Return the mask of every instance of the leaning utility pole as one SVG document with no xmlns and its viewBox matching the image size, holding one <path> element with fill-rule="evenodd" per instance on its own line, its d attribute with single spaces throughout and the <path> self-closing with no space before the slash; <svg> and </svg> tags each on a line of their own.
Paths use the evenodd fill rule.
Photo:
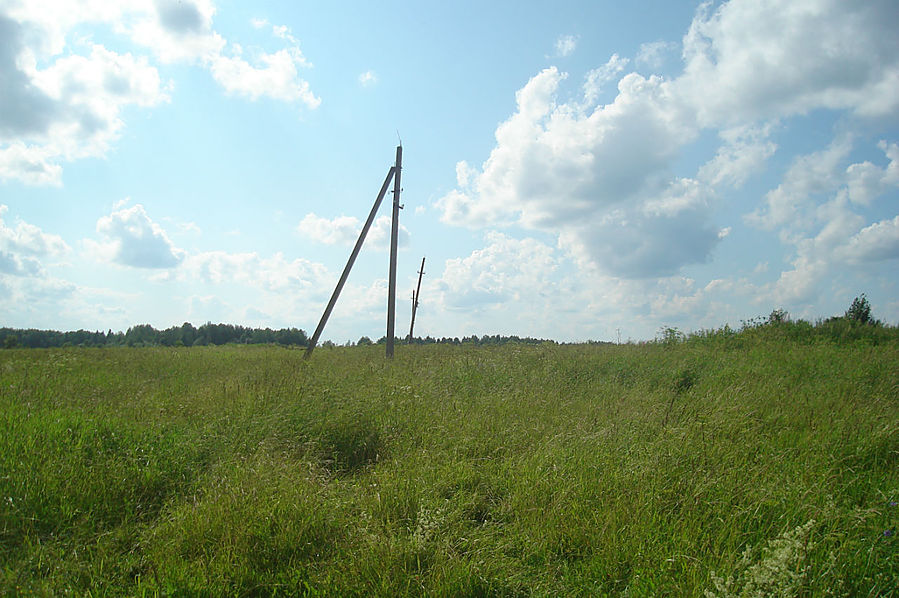
<svg viewBox="0 0 899 598">
<path fill-rule="evenodd" d="M 392 220 L 390 258 L 387 329 L 387 358 L 393 357 L 394 347 L 395 299 L 398 226 L 399 228 L 399 209 L 403 209 L 399 202 L 401 190 L 400 181 L 400 176 L 402 157 L 402 145 L 396 149 L 396 163 L 389 170 L 367 220 L 364 225 L 342 274 L 317 327 L 306 349 L 305 357 L 308 358 L 312 353 L 332 311 L 376 215 L 380 205 L 386 193 L 391 180 L 395 182 Z"/>
<path fill-rule="evenodd" d="M 412 301 L 412 306 L 410 330 L 408 340 L 411 343 L 413 339 L 413 332 L 417 308 L 419 303 L 421 282 L 424 271 L 425 257 L 423 257 L 420 271 L 418 272 L 419 276 L 416 290 L 413 294 Z"/>
<path fill-rule="evenodd" d="M 306 349 L 305 357 L 308 358 L 312 353 L 325 326 L 353 265 L 361 249 L 363 243 L 372 224 L 389 185 L 394 176 L 396 171 L 395 167 L 391 167 L 384 181 L 367 220 L 364 225 L 342 274 L 317 327 Z"/>
<path fill-rule="evenodd" d="M 390 254 L 388 293 L 387 333 L 386 342 L 386 356 L 391 359 L 394 354 L 395 316 L 396 282 L 398 233 L 399 223 L 399 211 L 404 206 L 400 206 L 402 155 L 402 146 L 398 145 L 396 151 L 396 161 L 393 169 L 394 175 L 394 194 L 391 229 Z"/>
</svg>

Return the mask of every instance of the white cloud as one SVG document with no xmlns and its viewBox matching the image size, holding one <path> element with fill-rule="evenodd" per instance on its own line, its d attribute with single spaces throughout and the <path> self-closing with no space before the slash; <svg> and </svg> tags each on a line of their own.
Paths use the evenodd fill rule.
<svg viewBox="0 0 899 598">
<path fill-rule="evenodd" d="M 858 263 L 879 261 L 899 258 L 899 215 L 894 218 L 878 222 L 865 227 L 852 237 L 845 246 L 838 249 L 838 255 L 851 263 Z"/>
<path fill-rule="evenodd" d="M 316 291 L 327 286 L 324 282 L 330 280 L 327 270 L 323 265 L 299 258 L 290 261 L 280 252 L 266 258 L 254 252 L 244 253 L 230 253 L 222 251 L 209 251 L 187 256 L 175 276 L 180 281 L 198 281 L 209 284 L 238 284 L 271 292 L 298 290 Z"/>
<path fill-rule="evenodd" d="M 99 258 L 122 265 L 139 268 L 159 269 L 176 267 L 184 258 L 186 252 L 175 247 L 163 229 L 149 218 L 144 208 L 140 203 L 130 207 L 123 207 L 98 220 L 96 230 L 105 239 L 100 242 L 85 239 L 85 245 L 89 252 Z"/>
<path fill-rule="evenodd" d="M 803 213 L 815 205 L 815 198 L 831 193 L 841 184 L 843 174 L 841 166 L 851 149 L 851 144 L 848 138 L 844 137 L 836 140 L 826 149 L 796 158 L 784 177 L 780 185 L 765 196 L 765 206 L 746 216 L 747 222 L 769 230 L 776 227 L 789 224 L 791 228 L 802 228 L 810 220 Z"/>
<path fill-rule="evenodd" d="M 770 127 L 745 126 L 722 131 L 718 134 L 724 142 L 719 148 L 714 158 L 700 168 L 698 174 L 699 179 L 713 186 L 727 185 L 734 188 L 741 187 L 752 174 L 762 170 L 766 162 L 776 151 L 776 144 L 768 139 L 770 132 Z"/>
<path fill-rule="evenodd" d="M 678 45 L 672 42 L 656 41 L 656 42 L 642 43 L 635 58 L 635 62 L 649 66 L 650 68 L 657 69 L 661 67 L 665 59 L 665 55 L 671 53 Z"/>
<path fill-rule="evenodd" d="M 45 270 L 41 260 L 45 258 L 60 258 L 69 252 L 70 248 L 60 236 L 43 232 L 39 227 L 21 220 L 17 221 L 14 227 L 7 225 L 2 218 L 8 212 L 8 206 L 0 204 L 0 273 L 17 276 L 34 277 L 45 277 Z"/>
<path fill-rule="evenodd" d="M 578 40 L 578 36 L 568 35 L 562 35 L 557 40 L 555 46 L 556 55 L 560 57 L 566 57 L 571 55 L 575 51 Z"/>
<path fill-rule="evenodd" d="M 85 25 L 107 28 L 150 50 L 162 64 L 185 62 L 206 68 L 225 91 L 254 100 L 265 97 L 315 108 L 321 103 L 297 70 L 311 66 L 301 52 L 298 41 L 285 26 L 272 26 L 272 34 L 288 46 L 271 52 L 255 50 L 245 55 L 238 44 L 230 44 L 212 27 L 216 8 L 211 0 L 123 0 L 117 3 L 94 0 L 55 1 L 40 2 L 9 2 L 0 7 L 0 105 L 0 180 L 16 179 L 32 185 L 60 185 L 63 162 L 105 155 L 124 127 L 122 112 L 128 106 L 152 107 L 169 100 L 171 84 L 163 83 L 156 65 L 149 57 L 117 52 L 73 33 Z"/>
<path fill-rule="evenodd" d="M 442 304 L 446 309 L 475 309 L 494 304 L 506 304 L 526 298 L 530 300 L 541 294 L 546 295 L 550 290 L 549 278 L 558 265 L 552 248 L 534 239 L 513 239 L 495 231 L 486 234 L 487 247 L 473 252 L 467 257 L 446 260 L 443 274 L 433 285 L 439 290 Z"/>
<path fill-rule="evenodd" d="M 349 216 L 340 216 L 330 220 L 320 217 L 313 213 L 308 213 L 297 227 L 298 232 L 305 237 L 318 242 L 330 245 L 335 244 L 350 245 L 354 243 L 358 236 L 361 229 L 361 223 L 357 218 Z"/>
<path fill-rule="evenodd" d="M 867 161 L 850 165 L 847 169 L 849 197 L 853 203 L 867 206 L 875 199 L 892 187 L 899 187 L 899 145 L 894 143 L 888 144 L 883 140 L 877 145 L 886 155 L 890 162 L 883 169 Z"/>
<path fill-rule="evenodd" d="M 765 209 L 746 215 L 747 222 L 765 229 L 776 230 L 789 253 L 790 268 L 783 271 L 777 280 L 757 289 L 758 298 L 769 298 L 781 304 L 811 304 L 819 300 L 825 286 L 832 283 L 837 274 L 849 270 L 862 270 L 879 262 L 899 258 L 899 217 L 868 224 L 860 209 L 868 206 L 890 186 L 895 185 L 892 161 L 884 168 L 865 162 L 846 165 L 852 145 L 845 135 L 834 140 L 828 148 L 796 158 L 779 186 L 765 195 Z M 882 142 L 878 145 L 889 157 L 895 146 Z"/>
<path fill-rule="evenodd" d="M 8 211 L 8 206 L 0 204 L 0 247 L 9 251 L 39 257 L 60 257 L 69 252 L 70 248 L 60 236 L 43 232 L 39 227 L 21 220 L 17 221 L 14 228 L 9 226 L 3 221 L 3 217 Z"/>
<path fill-rule="evenodd" d="M 151 6 L 136 10 L 130 16 L 138 21 L 131 27 L 118 25 L 128 32 L 137 43 L 151 49 L 163 63 L 186 62 L 194 62 L 201 63 L 221 53 L 226 44 L 226 40 L 212 28 L 212 22 L 216 9 L 211 0 L 154 0 Z"/>
<path fill-rule="evenodd" d="M 718 244 L 731 237 L 732 223 L 713 221 L 721 216 L 718 203 L 729 200 L 724 188 L 738 188 L 764 169 L 778 147 L 772 132 L 788 128 L 791 118 L 824 109 L 845 115 L 847 124 L 896 115 L 899 107 L 899 38 L 892 33 L 897 14 L 892 2 L 846 3 L 833 0 L 816 0 L 795 4 L 733 0 L 717 5 L 703 3 L 683 41 L 684 72 L 672 79 L 626 72 L 627 62 L 616 55 L 586 76 L 581 98 L 560 98 L 560 82 L 567 76 L 553 67 L 538 73 L 517 92 L 515 112 L 495 130 L 496 145 L 479 168 L 461 160 L 456 167 L 457 187 L 434 202 L 446 223 L 474 228 L 515 225 L 556 235 L 559 246 L 596 280 L 623 279 L 648 285 L 653 278 L 673 276 L 687 265 L 707 262 Z M 899 150 L 885 141 L 880 144 L 889 161 L 885 166 L 864 162 L 846 167 L 854 136 L 843 133 L 828 147 L 795 159 L 782 181 L 764 197 L 764 203 L 745 216 L 746 222 L 779 233 L 791 264 L 779 279 L 758 288 L 747 282 L 723 281 L 714 289 L 782 300 L 801 301 L 814 297 L 839 263 L 891 258 L 894 228 L 890 219 L 869 226 L 853 206 L 866 206 L 897 184 Z M 683 173 L 681 159 L 686 149 L 707 129 L 717 134 L 720 141 L 714 155 L 693 173 Z M 634 61 L 639 65 L 656 65 L 673 44 L 644 44 Z M 617 95 L 608 103 L 597 105 L 605 84 L 618 78 Z M 704 303 L 685 299 L 683 306 Z M 675 301 L 670 291 L 659 294 Z"/>
<path fill-rule="evenodd" d="M 361 231 L 363 224 L 359 219 L 349 216 L 341 216 L 331 219 L 321 217 L 309 212 L 297 226 L 298 232 L 305 237 L 318 242 L 330 245 L 337 244 L 350 246 L 354 245 Z M 367 245 L 380 249 L 388 247 L 391 233 L 391 220 L 389 216 L 379 216 L 374 221 L 366 237 Z M 400 222 L 397 243 L 400 248 L 409 245 L 410 233 L 406 227 Z"/>
<path fill-rule="evenodd" d="M 625 58 L 621 58 L 617 53 L 612 55 L 606 64 L 596 69 L 591 70 L 586 76 L 584 86 L 585 108 L 592 106 L 599 98 L 603 87 L 608 83 L 617 79 L 620 74 L 625 70 L 629 61 Z"/>
<path fill-rule="evenodd" d="M 305 60 L 297 48 L 279 50 L 273 53 L 261 53 L 255 61 L 257 66 L 252 65 L 241 57 L 238 49 L 233 56 L 216 55 L 209 60 L 209 67 L 214 79 L 227 91 L 254 100 L 264 96 L 289 102 L 300 102 L 311 108 L 317 108 L 321 100 L 312 93 L 308 82 L 298 77 L 297 67 L 303 65 Z"/>
<path fill-rule="evenodd" d="M 373 71 L 369 70 L 359 75 L 358 80 L 360 84 L 364 87 L 370 87 L 374 85 L 378 82 L 378 77 Z"/>
<path fill-rule="evenodd" d="M 151 107 L 169 99 L 157 71 L 144 57 L 116 53 L 96 44 L 90 45 L 89 55 L 74 54 L 57 58 L 47 68 L 39 69 L 35 53 L 24 44 L 23 26 L 0 16 L 0 28 L 10 34 L 0 45 L 0 70 L 10 73 L 0 85 L 0 178 L 21 180 L 30 184 L 59 184 L 62 170 L 58 162 L 104 154 L 123 128 L 121 113 L 128 105 Z"/>
<path fill-rule="evenodd" d="M 728 126 L 806 113 L 817 108 L 844 109 L 860 115 L 873 116 L 893 113 L 899 105 L 899 38 L 893 34 L 897 16 L 895 4 L 889 0 L 860 3 L 820 0 L 797 3 L 761 2 L 754 0 L 731 0 L 712 10 L 712 3 L 703 4 L 684 39 L 685 74 L 676 82 L 678 95 L 697 109 L 700 123 L 707 126 Z"/>
<path fill-rule="evenodd" d="M 68 304 L 78 289 L 76 285 L 51 275 L 47 270 L 47 266 L 59 266 L 53 261 L 62 259 L 70 253 L 71 249 L 60 236 L 45 232 L 38 227 L 18 218 L 13 226 L 6 223 L 3 218 L 8 212 L 8 206 L 0 205 L 0 308 L 7 325 L 21 325 L 36 326 L 37 322 L 46 321 L 49 314 L 57 314 L 63 306 Z"/>
<path fill-rule="evenodd" d="M 635 277 L 669 273 L 684 264 L 704 261 L 719 238 L 710 224 L 707 194 L 699 182 L 671 176 L 671 165 L 680 147 L 696 135 L 673 106 L 666 83 L 658 77 L 645 78 L 633 72 L 620 80 L 615 102 L 588 110 L 583 103 L 559 104 L 556 99 L 557 88 L 564 76 L 552 67 L 535 76 L 516 95 L 518 111 L 496 130 L 497 145 L 476 175 L 469 166 L 457 166 L 457 178 L 467 183 L 436 201 L 445 222 L 469 226 L 487 226 L 511 222 L 560 235 L 560 243 L 585 264 L 591 263 L 617 275 Z"/>
<path fill-rule="evenodd" d="M 388 248 L 391 234 L 391 220 L 389 216 L 379 216 L 373 224 L 369 233 L 369 237 L 372 247 L 378 249 L 384 249 Z M 398 228 L 397 244 L 400 248 L 409 246 L 410 234 L 407 228 L 401 222 Z"/>
</svg>

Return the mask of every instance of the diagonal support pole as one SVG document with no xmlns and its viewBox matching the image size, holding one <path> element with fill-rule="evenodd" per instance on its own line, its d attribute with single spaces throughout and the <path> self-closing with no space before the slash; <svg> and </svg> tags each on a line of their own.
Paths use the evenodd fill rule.
<svg viewBox="0 0 899 598">
<path fill-rule="evenodd" d="M 313 336 L 310 340 L 304 357 L 308 359 L 316 346 L 339 295 L 349 275 L 351 269 L 360 251 L 366 236 L 374 220 L 380 205 L 387 191 L 388 187 L 396 172 L 396 167 L 391 167 L 384 181 L 370 213 L 361 231 L 353 250 Z"/>
</svg>

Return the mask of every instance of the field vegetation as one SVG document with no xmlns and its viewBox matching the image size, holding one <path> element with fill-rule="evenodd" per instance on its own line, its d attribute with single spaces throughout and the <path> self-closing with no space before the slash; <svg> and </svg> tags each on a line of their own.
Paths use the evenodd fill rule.
<svg viewBox="0 0 899 598">
<path fill-rule="evenodd" d="M 889 596 L 899 587 L 899 334 L 895 328 L 843 318 L 811 325 L 774 314 L 735 331 L 727 328 L 687 335 L 665 328 L 655 343 L 620 345 L 401 345 L 390 362 L 379 345 L 321 348 L 307 361 L 300 350 L 268 345 L 191 347 L 14 349 L 0 351 L 0 594 L 77 595 L 592 596 L 596 595 L 749 596 Z"/>
</svg>

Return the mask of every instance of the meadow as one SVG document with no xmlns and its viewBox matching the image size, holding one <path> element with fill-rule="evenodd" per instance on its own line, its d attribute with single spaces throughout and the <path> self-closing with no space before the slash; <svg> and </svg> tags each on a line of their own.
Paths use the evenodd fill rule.
<svg viewBox="0 0 899 598">
<path fill-rule="evenodd" d="M 891 596 L 899 585 L 899 340 L 895 334 L 838 339 L 809 335 L 791 325 L 717 331 L 641 345 L 399 345 L 394 360 L 385 360 L 382 346 L 319 348 L 307 362 L 301 350 L 270 346 L 26 349 L 0 350 L 0 595 L 101 596 L 657 596 Z"/>
</svg>

